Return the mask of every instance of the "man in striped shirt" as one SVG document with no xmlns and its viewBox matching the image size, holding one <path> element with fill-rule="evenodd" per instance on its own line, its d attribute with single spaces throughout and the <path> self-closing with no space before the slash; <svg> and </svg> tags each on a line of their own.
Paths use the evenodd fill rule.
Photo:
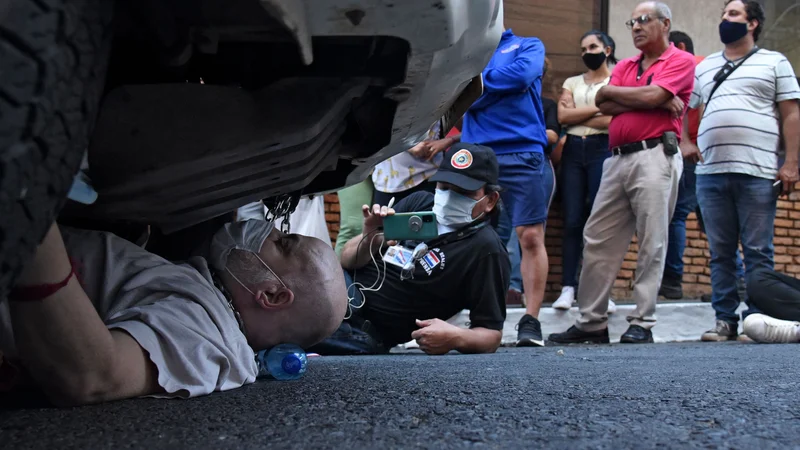
<svg viewBox="0 0 800 450">
<path fill-rule="evenodd" d="M 800 89 L 791 65 L 784 55 L 777 52 L 757 48 L 755 44 L 763 27 L 765 17 L 761 4 L 752 0 L 728 0 L 725 6 L 719 30 L 726 50 L 709 56 L 696 67 L 694 91 L 689 106 L 700 110 L 701 120 L 696 147 L 684 138 L 682 145 L 684 157 L 701 161 L 697 168 L 697 196 L 705 223 L 711 254 L 712 305 L 716 313 L 716 327 L 702 335 L 703 341 L 721 341 L 738 339 L 738 318 L 736 311 L 740 301 L 736 289 L 736 253 L 741 239 L 747 275 L 762 269 L 773 270 L 773 232 L 777 197 L 791 192 L 798 179 L 798 152 L 800 148 L 800 114 L 797 101 L 800 97 Z M 786 161 L 779 167 L 778 155 L 781 144 L 786 150 Z M 748 302 L 748 309 L 743 316 L 759 311 Z M 684 121 L 684 137 L 689 134 Z"/>
</svg>

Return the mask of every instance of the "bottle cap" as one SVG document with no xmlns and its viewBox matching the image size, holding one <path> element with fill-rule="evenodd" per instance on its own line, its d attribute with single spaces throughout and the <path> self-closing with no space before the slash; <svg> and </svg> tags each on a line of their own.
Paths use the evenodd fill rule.
<svg viewBox="0 0 800 450">
<path fill-rule="evenodd" d="M 292 353 L 285 356 L 282 360 L 281 366 L 284 372 L 288 374 L 295 375 L 300 374 L 303 368 L 303 363 L 300 357 L 296 353 Z"/>
</svg>

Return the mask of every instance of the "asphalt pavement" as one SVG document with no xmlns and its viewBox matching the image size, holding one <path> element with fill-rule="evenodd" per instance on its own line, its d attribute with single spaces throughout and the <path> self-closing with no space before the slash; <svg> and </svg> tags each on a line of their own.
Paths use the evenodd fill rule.
<svg viewBox="0 0 800 450">
<path fill-rule="evenodd" d="M 73 409 L 58 409 L 18 404 L 0 396 L 0 448 L 94 448 L 246 448 L 511 448 L 730 448 L 741 449 L 800 448 L 800 362 L 797 345 L 719 344 L 683 343 L 630 346 L 549 347 L 541 349 L 502 349 L 495 355 L 448 355 L 438 358 L 415 353 L 373 357 L 324 357 L 314 359 L 305 378 L 295 382 L 262 381 L 237 390 L 189 400 L 138 399 Z"/>
</svg>

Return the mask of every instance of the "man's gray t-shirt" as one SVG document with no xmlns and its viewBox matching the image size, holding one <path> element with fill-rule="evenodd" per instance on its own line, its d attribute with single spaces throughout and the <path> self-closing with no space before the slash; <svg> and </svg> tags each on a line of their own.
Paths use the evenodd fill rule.
<svg viewBox="0 0 800 450">
<path fill-rule="evenodd" d="M 715 84 L 714 77 L 727 61 L 721 52 L 714 53 L 697 65 L 695 73 L 695 85 L 690 102 L 692 109 L 706 103 L 706 110 L 700 122 L 697 142 L 705 161 L 697 165 L 696 174 L 701 175 L 725 173 L 740 173 L 762 178 L 775 179 L 778 171 L 778 161 L 781 131 L 778 104 L 783 101 L 800 99 L 800 89 L 791 65 L 783 54 L 769 50 L 761 49 L 750 57 L 726 79 L 709 99 L 712 88 Z"/>
<path fill-rule="evenodd" d="M 130 334 L 148 354 L 158 369 L 158 382 L 168 397 L 190 397 L 236 388 L 255 381 L 257 373 L 253 350 L 248 344 L 224 296 L 214 285 L 206 261 L 201 258 L 193 258 L 185 264 L 174 264 L 110 233 L 61 228 L 69 256 L 73 261 L 81 284 L 109 329 L 121 329 Z M 14 355 L 15 351 L 7 302 L 0 306 L 0 347 L 6 355 Z"/>
</svg>

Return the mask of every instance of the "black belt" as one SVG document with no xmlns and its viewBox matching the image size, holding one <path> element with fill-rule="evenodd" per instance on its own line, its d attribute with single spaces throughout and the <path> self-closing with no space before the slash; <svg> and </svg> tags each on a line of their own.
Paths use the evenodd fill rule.
<svg viewBox="0 0 800 450">
<path fill-rule="evenodd" d="M 662 143 L 661 138 L 656 138 L 623 145 L 612 148 L 611 152 L 613 156 L 617 156 L 630 154 L 644 150 L 653 148 L 657 146 Z"/>
</svg>

